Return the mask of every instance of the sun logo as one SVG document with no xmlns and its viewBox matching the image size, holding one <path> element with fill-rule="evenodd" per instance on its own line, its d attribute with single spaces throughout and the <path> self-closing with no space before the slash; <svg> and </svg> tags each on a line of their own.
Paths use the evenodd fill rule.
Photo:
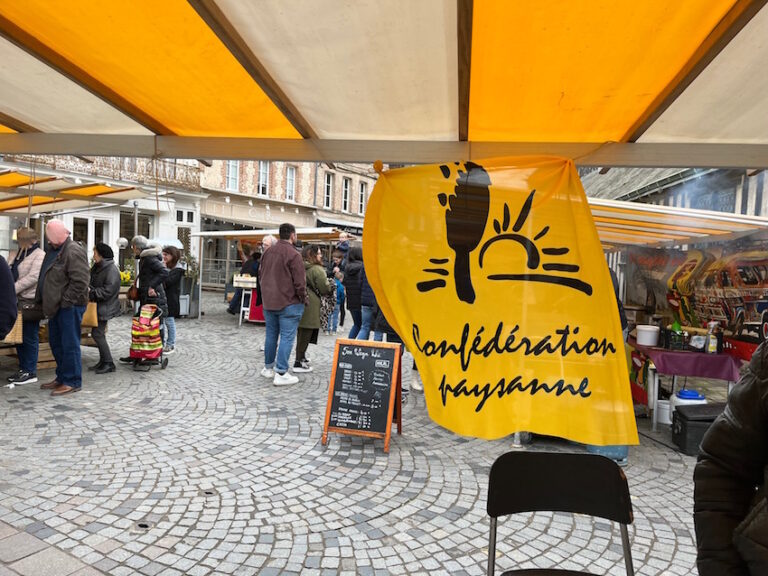
<svg viewBox="0 0 768 576">
<path fill-rule="evenodd" d="M 506 241 L 517 243 L 525 250 L 527 271 L 490 275 L 486 278 L 496 281 L 520 281 L 550 283 L 577 290 L 589 296 L 594 292 L 590 284 L 574 276 L 552 273 L 577 274 L 581 268 L 576 264 L 557 262 L 542 262 L 542 255 L 549 257 L 566 256 L 571 250 L 567 247 L 539 247 L 538 243 L 546 237 L 550 230 L 549 226 L 544 226 L 532 239 L 521 232 L 531 212 L 536 189 L 530 192 L 513 223 L 511 217 L 509 205 L 505 202 L 501 219 L 493 219 L 493 227 L 496 234 L 480 246 L 489 217 L 491 177 L 483 167 L 471 162 L 466 162 L 463 169 L 457 169 L 456 184 L 453 195 L 439 194 L 437 198 L 441 206 L 446 206 L 446 240 L 454 255 L 453 278 L 458 299 L 471 304 L 476 299 L 470 268 L 470 254 L 479 248 L 479 267 L 483 268 L 487 251 L 496 243 Z M 442 267 L 451 261 L 447 258 L 430 258 L 429 263 L 440 267 L 423 268 L 423 272 L 443 277 L 451 276 L 449 270 Z M 443 278 L 417 282 L 416 288 L 422 293 L 447 286 L 447 281 Z M 441 164 L 440 169 L 444 178 L 451 178 L 451 168 Z"/>
</svg>

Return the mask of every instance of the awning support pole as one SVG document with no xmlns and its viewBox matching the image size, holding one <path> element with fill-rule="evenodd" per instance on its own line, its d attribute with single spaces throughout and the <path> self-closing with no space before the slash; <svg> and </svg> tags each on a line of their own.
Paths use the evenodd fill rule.
<svg viewBox="0 0 768 576">
<path fill-rule="evenodd" d="M 198 314 L 197 318 L 200 319 L 202 315 L 202 291 L 203 269 L 204 258 L 203 249 L 203 236 L 199 236 L 199 268 L 198 291 Z"/>
</svg>

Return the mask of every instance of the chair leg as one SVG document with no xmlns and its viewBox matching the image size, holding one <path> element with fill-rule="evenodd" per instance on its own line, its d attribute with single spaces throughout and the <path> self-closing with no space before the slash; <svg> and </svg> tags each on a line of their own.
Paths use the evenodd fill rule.
<svg viewBox="0 0 768 576">
<path fill-rule="evenodd" d="M 496 535 L 497 533 L 497 518 L 490 518 L 490 531 L 489 540 L 488 557 L 487 576 L 494 576 L 495 570 Z"/>
<path fill-rule="evenodd" d="M 634 571 L 631 554 L 631 550 L 629 537 L 628 532 L 628 528 L 626 524 L 621 523 L 620 526 L 622 542 L 623 553 L 625 562 L 626 572 L 628 576 L 634 576 Z"/>
</svg>

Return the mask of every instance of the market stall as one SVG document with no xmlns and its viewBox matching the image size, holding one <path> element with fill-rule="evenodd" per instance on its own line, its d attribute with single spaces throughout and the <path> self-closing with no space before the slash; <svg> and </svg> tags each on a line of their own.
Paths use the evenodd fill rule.
<svg viewBox="0 0 768 576">
<path fill-rule="evenodd" d="M 258 247 L 266 236 L 279 237 L 279 229 L 264 229 L 262 230 L 233 230 L 213 231 L 194 233 L 190 236 L 199 238 L 200 270 L 200 278 L 202 278 L 203 270 L 203 253 L 204 240 L 223 239 L 227 241 L 225 277 L 230 278 L 230 245 L 232 241 Z M 298 240 L 308 243 L 319 243 L 327 245 L 330 250 L 334 244 L 342 239 L 355 240 L 356 237 L 342 230 L 331 227 L 321 228 L 300 228 L 296 230 Z M 202 303 L 202 281 L 199 285 L 200 295 L 200 300 Z M 202 314 L 202 304 L 198 311 L 198 319 Z M 241 319 L 243 313 L 241 305 Z M 256 310 L 253 315 L 256 316 Z"/>
</svg>

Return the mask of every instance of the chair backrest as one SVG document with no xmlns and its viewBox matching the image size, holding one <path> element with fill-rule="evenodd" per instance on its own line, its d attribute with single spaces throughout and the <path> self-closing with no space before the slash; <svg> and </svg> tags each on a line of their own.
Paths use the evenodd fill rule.
<svg viewBox="0 0 768 576">
<path fill-rule="evenodd" d="M 591 515 L 630 525 L 634 519 L 627 480 L 621 468 L 611 459 L 599 455 L 537 452 L 509 452 L 497 458 L 490 471 L 487 510 L 490 517 L 495 518 L 509 514 L 536 511 L 558 511 Z"/>
</svg>

